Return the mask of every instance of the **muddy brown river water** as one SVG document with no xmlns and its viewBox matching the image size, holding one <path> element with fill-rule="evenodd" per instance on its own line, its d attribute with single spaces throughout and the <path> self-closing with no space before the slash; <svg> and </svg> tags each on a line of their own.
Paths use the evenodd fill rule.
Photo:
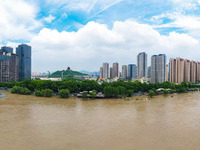
<svg viewBox="0 0 200 150">
<path fill-rule="evenodd" d="M 159 96 L 149 100 L 145 98 L 139 98 L 139 100 L 126 101 L 122 100 L 100 100 L 84 101 L 77 99 L 43 98 L 32 96 L 13 95 L 5 92 L 6 98 L 0 98 L 0 150 L 200 150 L 200 92 L 193 92 L 193 93 L 181 94 L 167 97 Z"/>
</svg>

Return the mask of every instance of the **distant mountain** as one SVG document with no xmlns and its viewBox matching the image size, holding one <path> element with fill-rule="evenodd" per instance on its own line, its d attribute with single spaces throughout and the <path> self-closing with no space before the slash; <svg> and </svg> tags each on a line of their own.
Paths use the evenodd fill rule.
<svg viewBox="0 0 200 150">
<path fill-rule="evenodd" d="M 83 76 L 87 75 L 87 74 L 76 71 L 68 70 L 64 70 L 60 71 L 57 71 L 53 73 L 48 77 L 53 78 L 61 78 L 62 77 L 62 73 L 64 78 L 67 77 L 74 77 L 75 75 L 79 76 Z"/>
<path fill-rule="evenodd" d="M 99 75 L 101 73 L 99 72 L 91 72 L 84 70 L 80 70 L 82 71 L 78 71 L 85 74 L 95 75 Z"/>
</svg>

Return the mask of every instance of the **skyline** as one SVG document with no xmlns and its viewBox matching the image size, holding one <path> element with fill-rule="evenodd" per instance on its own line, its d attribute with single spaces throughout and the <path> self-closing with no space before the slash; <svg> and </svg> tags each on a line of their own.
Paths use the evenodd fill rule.
<svg viewBox="0 0 200 150">
<path fill-rule="evenodd" d="M 78 0 L 74 1 L 48 0 L 41 1 L 37 0 L 33 1 L 17 0 L 17 2 L 13 0 L 4 1 L 0 0 L 1 5 L 0 8 L 0 34 L 0 46 L 10 46 L 15 49 L 20 43 L 25 43 L 31 46 L 33 54 L 32 68 L 33 72 L 43 72 L 61 70 L 69 66 L 74 70 L 78 70 L 97 71 L 103 62 L 120 62 L 120 64 L 136 64 L 137 58 L 137 54 L 143 51 L 148 54 L 148 67 L 150 64 L 151 56 L 155 54 L 166 54 L 168 63 L 170 58 L 174 58 L 178 57 L 185 58 L 192 60 L 199 61 L 198 55 L 200 55 L 200 48 L 198 31 L 200 31 L 200 17 L 198 16 L 200 9 L 200 0 L 174 0 L 160 1 L 156 0 L 149 2 L 143 0 L 139 1 L 133 0 L 98 0 L 91 2 L 88 0 L 82 1 Z"/>
</svg>

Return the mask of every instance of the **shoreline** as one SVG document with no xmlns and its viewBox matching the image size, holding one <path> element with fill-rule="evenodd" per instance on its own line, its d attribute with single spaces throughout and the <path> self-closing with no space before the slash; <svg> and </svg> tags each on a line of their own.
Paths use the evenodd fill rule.
<svg viewBox="0 0 200 150">
<path fill-rule="evenodd" d="M 7 97 L 7 94 L 10 95 L 28 96 L 33 97 L 45 99 L 58 98 L 56 99 L 69 100 L 67 99 L 74 100 L 90 101 L 103 100 L 112 100 L 117 101 L 115 100 L 131 101 L 139 101 L 150 100 L 157 99 L 159 97 L 173 97 L 180 94 L 195 93 L 199 91 L 189 91 L 185 93 L 171 93 L 165 96 L 164 94 L 160 94 L 154 95 L 151 99 L 150 97 L 146 95 L 138 96 L 127 97 L 121 98 L 95 98 L 96 99 L 89 98 L 85 99 L 77 97 L 62 98 L 58 96 L 46 97 L 40 97 L 36 96 L 33 94 L 29 95 L 15 94 L 14 94 L 9 91 L 5 91 L 4 93 L 5 97 L 1 97 L 3 98 Z"/>
</svg>

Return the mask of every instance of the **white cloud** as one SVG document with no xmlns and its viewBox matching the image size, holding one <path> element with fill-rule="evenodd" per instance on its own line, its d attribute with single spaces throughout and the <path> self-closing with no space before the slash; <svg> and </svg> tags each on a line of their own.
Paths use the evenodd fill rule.
<svg viewBox="0 0 200 150">
<path fill-rule="evenodd" d="M 157 25 L 152 25 L 152 27 L 157 28 L 179 28 L 183 31 L 186 31 L 188 35 L 189 35 L 196 38 L 200 39 L 200 34 L 199 36 L 200 28 L 200 17 L 196 16 L 189 15 L 185 15 L 178 13 L 165 13 L 167 14 L 162 14 L 157 16 L 153 16 L 150 20 L 150 21 L 155 23 Z M 171 20 L 171 22 L 169 23 L 163 23 L 163 22 L 166 18 Z"/>
<path fill-rule="evenodd" d="M 56 17 L 55 17 L 50 14 L 48 17 L 44 18 L 44 22 L 45 20 L 47 23 L 51 23 L 54 19 L 55 20 Z"/>
<path fill-rule="evenodd" d="M 47 0 L 45 1 L 49 4 L 54 4 L 58 6 L 64 6 L 65 9 L 69 11 L 74 10 L 78 10 L 87 11 L 85 12 L 89 13 L 93 10 L 95 9 L 96 13 L 100 12 L 104 10 L 105 10 L 113 5 L 114 5 L 124 0 L 91 0 L 93 1 L 89 0 L 83 0 L 85 1 L 81 0 Z"/>
<path fill-rule="evenodd" d="M 60 32 L 53 30 L 45 28 L 41 30 L 39 34 L 32 39 L 30 43 L 33 49 L 33 71 L 48 71 L 46 70 L 54 71 L 60 69 L 66 69 L 67 66 L 71 66 L 71 68 L 77 70 L 86 69 L 91 71 L 98 70 L 104 61 L 112 63 L 117 61 L 121 64 L 136 63 L 136 57 L 138 53 L 142 51 L 146 51 L 148 55 L 150 61 L 150 56 L 154 54 L 158 54 L 162 53 L 167 54 L 167 58 L 174 57 L 180 57 L 197 60 L 199 59 L 200 51 L 197 50 L 200 49 L 199 41 L 191 37 L 186 34 L 180 34 L 175 32 L 171 32 L 168 36 L 159 35 L 161 34 L 148 25 L 140 24 L 132 20 L 128 20 L 124 22 L 115 22 L 113 27 L 111 30 L 105 25 L 93 22 L 90 22 L 85 26 L 76 32 L 65 32 L 67 31 Z"/>
<path fill-rule="evenodd" d="M 0 0 L 0 42 L 8 40 L 29 40 L 33 36 L 33 32 L 31 32 L 39 27 L 41 27 L 41 23 L 40 22 L 35 20 L 36 16 L 38 10 L 36 8 L 34 4 L 32 4 L 28 3 L 23 0 Z"/>
<path fill-rule="evenodd" d="M 183 31 L 187 32 L 190 36 L 200 39 L 200 35 L 198 34 L 200 31 L 200 17 L 194 12 L 200 9 L 200 5 L 199 0 L 172 0 L 174 1 L 168 0 L 174 3 L 174 9 L 170 10 L 169 10 L 166 12 L 158 15 L 152 16 L 150 20 L 149 20 L 154 28 L 178 28 Z"/>
</svg>

